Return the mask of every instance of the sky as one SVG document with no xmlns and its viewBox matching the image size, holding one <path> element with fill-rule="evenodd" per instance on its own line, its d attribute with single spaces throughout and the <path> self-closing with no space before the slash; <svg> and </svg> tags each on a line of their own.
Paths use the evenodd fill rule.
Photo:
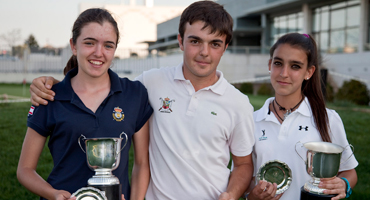
<svg viewBox="0 0 370 200">
<path fill-rule="evenodd" d="M 15 45 L 24 44 L 25 40 L 32 34 L 41 48 L 46 45 L 50 45 L 54 47 L 64 47 L 68 45 L 71 34 L 71 29 L 75 20 L 78 15 L 78 7 L 81 2 L 113 4 L 119 4 L 123 3 L 127 5 L 129 4 L 129 0 L 0 0 L 0 35 L 7 35 L 15 30 L 20 29 L 20 36 Z M 187 6 L 196 0 L 154 0 L 154 6 Z M 0 49 L 8 44 L 7 42 L 0 37 Z M 136 0 L 137 5 L 143 4 L 144 0 Z"/>
</svg>

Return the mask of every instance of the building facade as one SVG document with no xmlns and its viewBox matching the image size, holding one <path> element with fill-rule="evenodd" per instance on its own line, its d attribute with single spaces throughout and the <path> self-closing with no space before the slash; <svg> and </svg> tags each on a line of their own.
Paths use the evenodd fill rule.
<svg viewBox="0 0 370 200">
<path fill-rule="evenodd" d="M 224 62 L 220 62 L 228 67 L 219 66 L 223 71 L 230 70 L 239 72 L 239 76 L 231 75 L 228 80 L 231 82 L 240 82 L 254 80 L 268 75 L 267 70 L 268 50 L 277 39 L 282 35 L 291 32 L 307 33 L 312 35 L 317 42 L 322 59 L 322 67 L 327 69 L 331 78 L 334 87 L 340 87 L 343 82 L 350 79 L 356 79 L 365 83 L 370 89 L 370 18 L 369 11 L 370 9 L 369 0 L 255 0 L 218 0 L 232 16 L 234 20 L 234 25 L 233 38 L 228 50 L 231 53 L 224 56 L 223 60 L 228 60 L 229 56 L 235 57 L 235 54 L 243 54 L 247 59 L 240 57 L 242 63 L 238 63 L 238 70 L 232 69 L 232 65 Z M 177 17 L 157 25 L 157 42 L 149 46 L 150 50 L 162 51 L 178 47 L 176 39 L 178 25 L 180 17 Z M 256 68 L 254 69 L 244 69 L 239 65 L 244 65 L 245 68 Z M 260 58 L 265 60 L 258 61 Z"/>
</svg>

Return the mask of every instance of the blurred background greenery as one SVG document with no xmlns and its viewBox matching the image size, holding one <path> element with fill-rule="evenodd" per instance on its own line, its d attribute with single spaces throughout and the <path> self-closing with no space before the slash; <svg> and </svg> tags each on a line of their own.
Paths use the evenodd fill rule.
<svg viewBox="0 0 370 200">
<path fill-rule="evenodd" d="M 27 190 L 18 182 L 16 176 L 16 171 L 19 157 L 26 130 L 27 114 L 31 104 L 30 102 L 23 102 L 19 103 L 0 103 L 0 159 L 1 163 L 0 168 L 0 192 L 1 190 L 0 200 L 18 199 L 23 200 L 35 200 L 40 198 Z M 347 134 L 348 140 L 355 148 L 355 155 L 360 165 L 356 168 L 358 175 L 358 182 L 350 199 L 362 200 L 363 199 L 370 199 L 370 161 L 368 155 L 370 152 L 370 111 L 369 106 L 359 106 L 347 101 L 336 101 L 338 102 L 329 103 L 328 107 L 336 110 L 342 118 Z M 29 85 L 13 84 L 0 84 L 0 101 L 4 98 L 4 94 L 11 96 L 15 96 L 29 98 Z M 38 163 L 37 171 L 45 180 L 52 169 L 53 163 L 48 149 L 46 145 Z M 268 96 L 258 95 L 248 95 L 251 103 L 257 111 L 264 103 Z M 133 152 L 131 148 L 130 153 L 130 172 L 132 168 Z"/>
</svg>

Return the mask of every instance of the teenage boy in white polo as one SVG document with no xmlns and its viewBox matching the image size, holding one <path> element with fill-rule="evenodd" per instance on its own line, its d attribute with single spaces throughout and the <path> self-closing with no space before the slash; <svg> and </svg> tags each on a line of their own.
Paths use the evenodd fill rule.
<svg viewBox="0 0 370 200">
<path fill-rule="evenodd" d="M 147 200 L 158 199 L 219 199 L 226 200 L 239 198 L 248 187 L 253 173 L 253 167 L 251 153 L 254 143 L 254 133 L 253 108 L 249 102 L 248 97 L 241 93 L 225 80 L 221 71 L 217 71 L 217 66 L 231 39 L 233 22 L 231 16 L 224 10 L 223 6 L 211 1 L 200 1 L 192 4 L 184 10 L 180 20 L 178 40 L 181 49 L 184 53 L 184 60 L 179 66 L 150 70 L 137 77 L 147 88 L 150 103 L 154 110 L 153 115 L 150 119 L 150 143 L 149 152 L 150 158 L 151 178 L 146 197 Z M 232 174 L 227 167 L 230 159 L 231 151 L 234 167 Z M 33 82 L 37 85 L 44 85 L 45 79 Z M 31 102 L 37 105 L 36 98 L 39 103 L 44 102 L 35 97 Z M 51 84 L 50 80 L 47 84 Z"/>
</svg>

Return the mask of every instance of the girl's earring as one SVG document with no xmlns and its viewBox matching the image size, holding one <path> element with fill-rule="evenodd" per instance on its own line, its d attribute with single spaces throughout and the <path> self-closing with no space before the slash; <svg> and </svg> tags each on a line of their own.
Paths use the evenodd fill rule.
<svg viewBox="0 0 370 200">
<path fill-rule="evenodd" d="M 307 77 L 306 80 L 309 80 L 309 77 Z"/>
</svg>

